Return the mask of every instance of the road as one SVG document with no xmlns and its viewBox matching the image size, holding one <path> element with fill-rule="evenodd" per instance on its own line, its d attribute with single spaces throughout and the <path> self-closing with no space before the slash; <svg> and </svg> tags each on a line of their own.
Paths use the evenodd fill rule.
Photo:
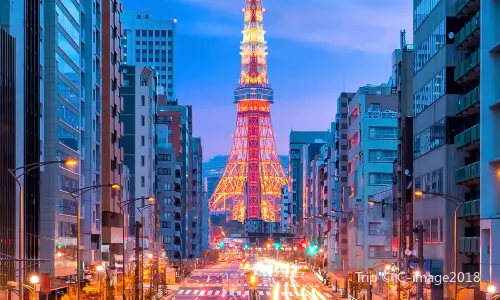
<svg viewBox="0 0 500 300">
<path fill-rule="evenodd" d="M 173 292 L 167 299 L 177 300 L 186 299 L 249 299 L 245 271 L 240 269 L 238 264 L 220 264 L 195 271 L 180 285 L 178 290 Z M 308 272 L 298 272 L 288 275 L 283 272 L 274 272 L 259 275 L 258 290 L 259 300 L 290 300 L 294 299 L 315 300 L 338 299 L 316 279 L 312 273 Z"/>
</svg>

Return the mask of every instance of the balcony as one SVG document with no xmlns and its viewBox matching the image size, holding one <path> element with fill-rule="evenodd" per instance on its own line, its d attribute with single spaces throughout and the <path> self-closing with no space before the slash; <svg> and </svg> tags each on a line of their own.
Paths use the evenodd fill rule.
<svg viewBox="0 0 500 300">
<path fill-rule="evenodd" d="M 460 218 L 468 218 L 479 217 L 480 211 L 480 200 L 478 199 L 474 200 L 465 202 L 459 210 L 457 216 Z"/>
<path fill-rule="evenodd" d="M 479 253 L 480 247 L 479 241 L 479 237 L 458 237 L 457 245 L 458 247 L 458 252 L 467 253 Z"/>
<path fill-rule="evenodd" d="M 479 12 L 468 22 L 464 26 L 454 38 L 454 43 L 457 49 L 461 50 L 473 48 L 474 46 L 478 45 L 479 41 L 480 29 L 480 23 Z"/>
<path fill-rule="evenodd" d="M 470 115 L 477 114 L 479 113 L 480 93 L 479 94 L 480 86 L 479 86 L 474 89 L 465 95 L 463 96 L 456 102 L 455 111 L 457 115 L 461 115 L 466 116 Z"/>
<path fill-rule="evenodd" d="M 459 62 L 458 66 L 455 68 L 454 72 L 455 82 L 463 82 L 472 81 L 479 78 L 479 69 L 480 65 L 479 56 L 479 52 L 475 51 L 474 53 L 470 54 L 470 56 L 463 60 Z"/>
<path fill-rule="evenodd" d="M 455 4 L 455 16 L 458 18 L 471 14 L 478 10 L 479 6 L 479 0 L 457 0 Z"/>
<path fill-rule="evenodd" d="M 181 214 L 177 212 L 175 213 L 174 214 L 174 220 L 179 221 L 181 220 Z"/>
<path fill-rule="evenodd" d="M 456 184 L 473 185 L 479 183 L 480 169 L 480 162 L 476 162 L 466 166 L 456 169 L 454 175 Z"/>
<path fill-rule="evenodd" d="M 175 231 L 180 232 L 181 231 L 181 227 L 180 223 L 176 222 L 174 228 Z"/>
<path fill-rule="evenodd" d="M 96 73 L 96 84 L 100 85 L 101 83 L 101 74 L 100 70 L 97 70 Z"/>
<path fill-rule="evenodd" d="M 180 193 L 181 191 L 181 184 L 177 183 L 174 183 L 174 192 L 176 192 Z"/>
<path fill-rule="evenodd" d="M 174 197 L 174 206 L 179 207 L 181 206 L 181 199 L 178 197 Z"/>
<path fill-rule="evenodd" d="M 479 146 L 480 132 L 480 124 L 478 124 L 458 134 L 454 137 L 454 141 L 455 147 L 458 149 L 469 150 L 477 149 Z"/>
<path fill-rule="evenodd" d="M 100 29 L 101 27 L 101 17 L 98 13 L 98 15 L 96 15 L 96 25 L 97 29 Z"/>
</svg>

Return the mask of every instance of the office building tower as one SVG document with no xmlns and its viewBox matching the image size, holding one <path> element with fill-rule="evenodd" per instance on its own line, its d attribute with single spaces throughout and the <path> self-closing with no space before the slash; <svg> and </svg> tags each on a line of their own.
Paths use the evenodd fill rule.
<svg viewBox="0 0 500 300">
<path fill-rule="evenodd" d="M 392 187 L 393 198 L 400 214 L 393 214 L 393 234 L 392 251 L 398 254 L 398 266 L 400 270 L 404 270 L 404 253 L 406 249 L 413 249 L 413 229 L 414 225 L 413 220 L 413 188 L 412 184 L 413 164 L 413 57 L 413 45 L 406 43 L 405 37 L 406 33 L 403 29 L 400 36 L 401 42 L 401 47 L 393 52 L 392 69 L 393 69 L 391 93 L 396 95 L 398 103 L 398 139 L 397 158 L 393 164 L 393 173 L 395 176 Z M 401 298 L 401 283 L 399 283 L 400 288 L 397 291 L 397 297 Z"/>
<path fill-rule="evenodd" d="M 131 199 L 143 197 L 143 199 L 128 204 L 129 217 L 128 236 L 134 236 L 136 222 L 141 222 L 144 217 L 144 239 L 147 243 L 154 235 L 156 231 L 156 225 L 153 217 L 155 210 L 154 206 L 144 207 L 151 204 L 147 198 L 155 196 L 156 174 L 156 147 L 155 143 L 156 135 L 156 115 L 155 80 L 153 72 L 149 67 L 126 65 L 120 67 L 120 71 L 123 75 L 123 84 L 120 88 L 120 93 L 124 106 L 120 118 L 124 126 L 124 133 L 122 139 L 124 163 L 129 169 L 131 181 L 130 195 Z M 150 248 L 149 243 L 142 246 L 146 249 Z"/>
<path fill-rule="evenodd" d="M 96 24 L 101 25 L 102 39 L 102 91 L 101 126 L 102 134 L 102 180 L 103 184 L 114 183 L 124 185 L 123 151 L 121 139 L 124 133 L 124 125 L 118 118 L 123 109 L 119 89 L 122 85 L 123 75 L 118 71 L 123 57 L 120 41 L 123 31 L 121 20 L 122 6 L 119 0 L 102 2 L 102 14 L 96 13 Z M 122 253 L 122 231 L 124 224 L 124 217 L 118 203 L 128 200 L 125 189 L 116 190 L 109 188 L 101 188 L 102 208 L 102 243 L 110 254 L 109 260 L 110 264 L 114 264 L 114 256 Z"/>
<path fill-rule="evenodd" d="M 156 72 L 158 76 L 159 91 L 167 96 L 169 101 L 176 101 L 175 80 L 175 24 L 178 20 L 161 20 L 152 18 L 150 10 L 125 10 L 122 19 L 124 26 L 124 36 L 122 42 L 124 49 L 124 64 L 131 65 L 139 65 L 148 66 Z"/>
<path fill-rule="evenodd" d="M 457 150 L 453 144 L 455 135 L 463 130 L 461 117 L 457 117 L 456 104 L 460 99 L 463 89 L 455 81 L 455 73 L 460 71 L 459 62 L 465 58 L 464 53 L 457 52 L 453 33 L 459 33 L 461 26 L 457 19 L 455 10 L 457 2 L 452 0 L 443 0 L 439 1 L 414 1 L 414 45 L 413 114 L 414 158 L 412 179 L 414 189 L 429 194 L 414 198 L 413 209 L 413 224 L 421 223 L 428 234 L 424 239 L 424 253 L 428 265 L 434 274 L 449 274 L 454 271 L 454 255 L 449 255 L 449 249 L 454 249 L 454 216 L 455 202 L 435 194 L 443 194 L 463 198 L 467 188 L 462 185 L 456 185 L 458 172 L 454 170 L 465 165 L 465 153 Z M 434 299 L 447 297 L 454 298 L 453 284 L 445 283 L 441 288 L 426 288 L 424 293 Z"/>
<path fill-rule="evenodd" d="M 15 39 L 15 49 L 16 53 L 15 66 L 16 98 L 15 105 L 15 127 L 17 135 L 15 144 L 16 150 L 15 165 L 17 167 L 42 161 L 44 157 L 44 97 L 43 92 L 44 78 L 43 31 L 38 29 L 44 28 L 44 3 L 36 0 L 16 1 L 0 0 L 0 26 Z M 40 234 L 40 173 L 44 167 L 28 172 L 20 178 L 24 188 L 23 192 L 24 202 L 24 259 L 40 259 L 40 244 L 38 238 Z M 27 264 L 25 272 L 37 272 L 39 265 Z M 19 215 L 19 205 L 16 204 L 16 216 Z M 18 239 L 16 239 L 16 253 L 18 253 Z M 11 230 L 19 231 L 18 225 Z M 16 200 L 19 194 L 16 190 Z M 16 225 L 20 221 L 16 218 Z"/>
<path fill-rule="evenodd" d="M 359 88 L 357 92 L 348 104 L 349 111 L 347 132 L 348 138 L 348 170 L 348 193 L 345 197 L 348 202 L 347 211 L 355 216 L 354 221 L 349 223 L 348 230 L 348 266 L 350 270 L 364 270 L 378 266 L 380 272 L 382 260 L 393 259 L 391 244 L 387 240 L 387 232 L 392 233 L 392 216 L 382 203 L 371 205 L 377 190 L 384 186 L 392 184 L 393 178 L 393 162 L 396 158 L 397 152 L 397 98 L 391 94 L 391 84 L 383 84 L 378 86 L 367 85 Z M 338 217 L 345 217 L 346 213 L 338 212 L 334 214 Z"/>
<path fill-rule="evenodd" d="M 337 112 L 335 116 L 335 126 L 333 139 L 332 159 L 334 166 L 334 175 L 335 185 L 332 205 L 332 209 L 338 211 L 347 211 L 348 207 L 347 191 L 348 161 L 348 140 L 347 136 L 348 132 L 348 104 L 356 94 L 343 92 L 339 96 L 337 100 Z M 347 214 L 340 214 L 338 218 L 334 218 L 332 223 L 334 238 L 334 254 L 332 257 L 332 270 L 337 271 L 343 271 L 348 257 L 348 249 L 347 228 L 349 217 Z"/>
<path fill-rule="evenodd" d="M 291 200 L 289 196 L 288 189 L 288 185 L 283 185 L 281 189 L 281 211 L 280 228 L 281 232 L 291 232 L 292 227 L 291 220 L 291 211 L 292 205 Z"/>
<path fill-rule="evenodd" d="M 40 239 L 40 257 L 51 257 L 55 259 L 40 265 L 41 272 L 48 272 L 54 277 L 70 276 L 76 273 L 75 267 L 77 235 L 77 205 L 69 193 L 88 185 L 81 176 L 81 170 L 82 138 L 86 130 L 82 126 L 82 108 L 85 104 L 82 88 L 82 79 L 85 75 L 85 70 L 82 66 L 82 49 L 85 42 L 81 33 L 83 25 L 81 12 L 82 8 L 80 4 L 69 1 L 44 1 L 44 28 L 43 32 L 44 48 L 44 81 L 43 90 L 45 101 L 44 106 L 44 152 L 46 160 L 61 160 L 69 158 L 73 158 L 78 161 L 78 165 L 72 166 L 51 164 L 44 167 L 40 182 L 40 235 L 48 238 Z M 86 219 L 84 213 L 88 213 L 82 204 L 82 219 Z M 85 242 L 82 238 L 82 247 Z"/>
<path fill-rule="evenodd" d="M 481 221 L 480 238 L 481 242 L 480 253 L 481 272 L 480 277 L 482 282 L 481 289 L 486 292 L 488 285 L 495 286 L 498 292 L 500 285 L 500 269 L 498 257 L 500 236 L 500 226 L 498 198 L 498 185 L 500 165 L 499 164 L 500 150 L 497 145 L 500 138 L 498 129 L 499 115 L 499 102 L 500 96 L 498 88 L 499 76 L 499 66 L 500 40 L 498 26 L 498 21 L 500 17 L 500 2 L 491 0 L 482 0 L 480 15 L 480 38 L 481 44 L 479 58 L 481 65 L 480 74 L 481 78 L 480 92 L 464 98 L 470 103 L 479 102 L 479 95 L 481 95 L 480 116 L 480 166 L 479 164 L 481 182 L 480 189 L 480 215 Z M 470 210 L 465 205 L 463 216 L 471 215 L 476 207 L 472 205 Z M 462 266 L 462 272 L 466 272 L 463 264 Z M 465 1 L 468 3 L 473 1 Z"/>
<path fill-rule="evenodd" d="M 6 170 L 15 168 L 16 154 L 15 155 L 16 143 L 16 135 L 22 135 L 22 132 L 16 133 L 15 123 L 16 89 L 15 66 L 16 56 L 15 39 L 5 30 L 0 27 L 0 77 L 2 81 L 0 85 L 0 97 L 2 100 L 0 106 L 0 126 L 3 130 L 0 133 L 0 139 L 2 143 L 0 146 L 0 170 L 4 170 L 0 175 L 0 198 L 3 199 L 0 203 L 0 235 L 4 241 L 0 245 L 1 259 L 16 258 L 16 243 L 18 236 L 15 229 L 16 225 L 16 191 L 17 186 L 11 176 Z M 15 281 L 15 269 L 16 265 L 15 261 L 4 261 L 0 266 L 0 287 L 5 287 L 8 281 Z"/>
<path fill-rule="evenodd" d="M 295 224 L 307 216 L 307 210 L 304 209 L 304 205 L 306 204 L 305 193 L 306 180 L 310 171 L 310 166 L 308 162 L 310 162 L 312 156 L 326 143 L 329 135 L 327 131 L 291 131 L 289 141 L 289 195 L 292 200 L 292 224 Z"/>
</svg>

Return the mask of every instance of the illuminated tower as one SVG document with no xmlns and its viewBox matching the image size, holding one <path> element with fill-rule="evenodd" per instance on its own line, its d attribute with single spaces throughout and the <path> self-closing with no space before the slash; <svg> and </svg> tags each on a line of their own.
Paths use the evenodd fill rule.
<svg viewBox="0 0 500 300">
<path fill-rule="evenodd" d="M 237 117 L 233 143 L 228 162 L 225 168 L 223 175 L 210 200 L 211 211 L 230 212 L 232 219 L 243 222 L 248 219 L 261 219 L 267 222 L 280 222 L 277 204 L 281 196 L 281 188 L 287 181 L 276 149 L 270 113 L 270 107 L 273 102 L 273 91 L 268 84 L 266 57 L 266 42 L 264 37 L 262 0 L 246 0 L 246 5 L 244 9 L 244 22 L 243 39 L 241 43 L 241 72 L 239 84 L 234 93 L 234 101 L 237 105 Z"/>
</svg>

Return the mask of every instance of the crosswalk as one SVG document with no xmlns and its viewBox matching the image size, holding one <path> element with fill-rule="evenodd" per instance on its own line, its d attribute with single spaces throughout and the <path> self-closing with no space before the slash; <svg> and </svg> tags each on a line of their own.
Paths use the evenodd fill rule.
<svg viewBox="0 0 500 300">
<path fill-rule="evenodd" d="M 196 272 L 192 274 L 192 276 L 205 277 L 219 277 L 223 276 L 224 278 L 228 276 L 228 277 L 232 279 L 239 278 L 244 278 L 247 276 L 243 273 L 237 272 L 239 273 L 217 272 L 208 273 L 202 272 Z M 271 274 L 265 274 L 261 277 L 273 277 L 273 275 Z"/>
<path fill-rule="evenodd" d="M 249 291 L 242 291 L 210 290 L 188 289 L 181 289 L 175 294 L 182 296 L 218 296 L 222 297 L 231 296 L 249 296 Z M 273 296 L 273 292 L 269 290 L 265 291 L 258 291 L 259 296 Z M 288 296 L 293 297 L 301 297 L 301 294 L 297 294 L 293 292 L 289 291 Z M 327 298 L 333 298 L 332 294 L 326 293 L 318 293 Z M 287 296 L 285 291 L 280 292 L 281 296 Z"/>
<path fill-rule="evenodd" d="M 221 283 L 217 282 L 213 283 L 197 283 L 196 286 L 199 287 L 220 287 L 221 285 Z M 240 287 L 242 286 L 247 287 L 248 285 L 247 283 L 241 284 L 243 283 L 232 283 L 228 285 L 232 287 Z M 274 285 L 271 283 L 260 283 L 259 282 L 258 287 L 271 287 Z M 226 283 L 225 285 L 227 285 Z"/>
</svg>

